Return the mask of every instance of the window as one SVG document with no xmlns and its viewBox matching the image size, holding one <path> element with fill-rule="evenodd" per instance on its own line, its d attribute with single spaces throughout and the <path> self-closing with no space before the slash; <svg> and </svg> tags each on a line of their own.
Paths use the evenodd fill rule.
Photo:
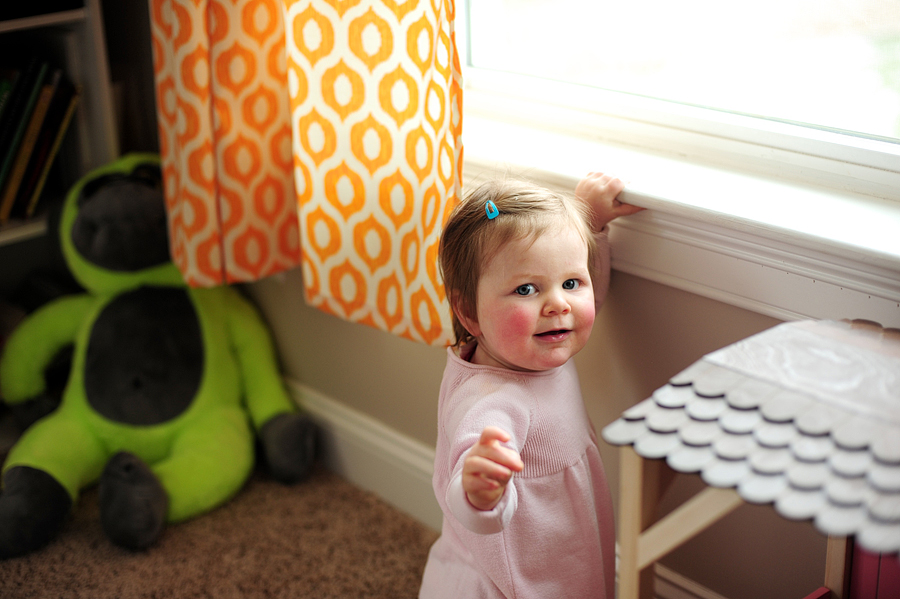
<svg viewBox="0 0 900 599">
<path fill-rule="evenodd" d="M 648 124 L 709 136 L 715 139 L 688 139 L 679 133 L 643 132 L 656 145 L 668 138 L 674 152 L 722 153 L 721 138 L 797 153 L 796 163 L 803 165 L 810 155 L 895 173 L 900 172 L 900 4 L 893 0 L 761 0 L 739 3 L 716 0 L 633 0 L 614 2 L 603 0 L 477 0 L 466 2 L 464 61 L 467 92 L 488 91 L 587 111 L 638 124 L 624 127 L 617 134 L 630 140 Z M 895 177 L 882 178 L 883 173 L 853 172 L 851 178 L 867 180 L 871 185 L 851 185 L 854 191 L 898 200 Z M 601 135 L 615 135 L 616 126 L 604 121 L 599 130 Z M 759 160 L 759 150 L 733 148 L 737 152 Z M 834 175 L 834 168 L 820 164 L 815 170 Z M 776 168 L 792 161 L 778 154 Z"/>
</svg>

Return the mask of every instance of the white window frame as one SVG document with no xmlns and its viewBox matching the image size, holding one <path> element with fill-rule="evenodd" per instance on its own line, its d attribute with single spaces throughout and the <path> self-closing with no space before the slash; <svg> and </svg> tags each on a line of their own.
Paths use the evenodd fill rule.
<svg viewBox="0 0 900 599">
<path fill-rule="evenodd" d="M 571 191 L 579 179 L 591 169 L 618 173 L 629 182 L 623 199 L 651 210 L 613 222 L 613 268 L 785 320 L 805 318 L 866 318 L 900 328 L 900 144 L 776 122 L 471 67 L 466 57 L 465 1 L 459 1 L 456 33 L 464 79 L 463 113 L 464 177 L 467 183 L 489 176 L 511 173 L 525 175 L 556 188 Z"/>
</svg>

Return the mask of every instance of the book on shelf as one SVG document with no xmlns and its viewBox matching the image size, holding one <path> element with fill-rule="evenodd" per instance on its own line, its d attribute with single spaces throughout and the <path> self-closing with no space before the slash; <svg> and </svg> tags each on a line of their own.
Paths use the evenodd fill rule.
<svg viewBox="0 0 900 599">
<path fill-rule="evenodd" d="M 2 122 L 5 107 L 8 105 L 8 100 L 17 78 L 19 74 L 19 70 L 14 68 L 4 68 L 0 70 L 0 122 Z"/>
<path fill-rule="evenodd" d="M 0 122 L 0 191 L 5 187 L 20 144 L 41 91 L 48 68 L 48 63 L 33 57 L 17 79 L 8 101 L 9 105 L 4 109 L 2 122 Z"/>
<path fill-rule="evenodd" d="M 0 188 L 0 225 L 5 224 L 12 213 L 21 185 L 47 115 L 48 111 L 62 79 L 62 69 L 54 69 L 41 86 L 36 100 L 30 114 L 27 118 L 24 133 L 14 155 L 6 181 Z"/>
<path fill-rule="evenodd" d="M 19 210 L 14 214 L 27 218 L 34 216 L 38 204 L 52 166 L 68 130 L 81 96 L 81 88 L 64 80 L 61 85 L 48 113 L 45 125 L 41 132 L 38 142 L 26 172 L 28 173 L 14 205 Z"/>
</svg>

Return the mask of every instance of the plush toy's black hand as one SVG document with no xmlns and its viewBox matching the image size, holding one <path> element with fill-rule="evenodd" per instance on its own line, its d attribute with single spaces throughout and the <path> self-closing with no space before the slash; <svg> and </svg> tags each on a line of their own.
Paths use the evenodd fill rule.
<svg viewBox="0 0 900 599">
<path fill-rule="evenodd" d="M 46 392 L 30 399 L 16 404 L 11 404 L 8 406 L 13 416 L 20 431 L 24 431 L 38 420 L 51 413 L 60 405 L 60 399 L 59 395 Z"/>
<path fill-rule="evenodd" d="M 44 368 L 44 391 L 37 395 L 22 402 L 7 405 L 20 431 L 24 431 L 38 420 L 51 413 L 60 405 L 63 392 L 67 383 L 72 361 L 73 345 L 67 345 L 57 352 L 51 361 Z"/>
<path fill-rule="evenodd" d="M 291 484 L 303 481 L 309 474 L 315 461 L 318 429 L 308 416 L 297 413 L 283 413 L 273 417 L 261 427 L 259 433 L 270 474 L 278 481 Z"/>
<path fill-rule="evenodd" d="M 165 527 L 168 504 L 168 495 L 148 465 L 135 455 L 125 452 L 119 452 L 110 459 L 101 477 L 99 487 L 99 499 L 101 520 L 105 533 L 116 544 L 132 550 L 144 549 L 156 542 Z"/>
</svg>

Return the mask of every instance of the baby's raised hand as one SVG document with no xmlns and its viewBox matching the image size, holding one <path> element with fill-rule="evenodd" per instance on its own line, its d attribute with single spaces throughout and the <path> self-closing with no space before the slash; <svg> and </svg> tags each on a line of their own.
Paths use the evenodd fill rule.
<svg viewBox="0 0 900 599">
<path fill-rule="evenodd" d="M 509 434 L 497 427 L 487 426 L 483 430 L 479 440 L 472 448 L 465 460 L 463 468 L 462 485 L 469 501 L 478 510 L 490 510 L 499 502 L 507 485 L 515 472 L 523 471 L 524 465 L 517 452 L 501 445 L 511 438 Z"/>
<path fill-rule="evenodd" d="M 591 172 L 578 183 L 575 190 L 575 196 L 589 205 L 591 213 L 593 231 L 600 231 L 611 221 L 620 216 L 626 216 L 644 210 L 644 208 L 624 203 L 617 199 L 618 195 L 623 191 L 625 184 L 619 179 L 610 175 L 599 172 Z"/>
</svg>

